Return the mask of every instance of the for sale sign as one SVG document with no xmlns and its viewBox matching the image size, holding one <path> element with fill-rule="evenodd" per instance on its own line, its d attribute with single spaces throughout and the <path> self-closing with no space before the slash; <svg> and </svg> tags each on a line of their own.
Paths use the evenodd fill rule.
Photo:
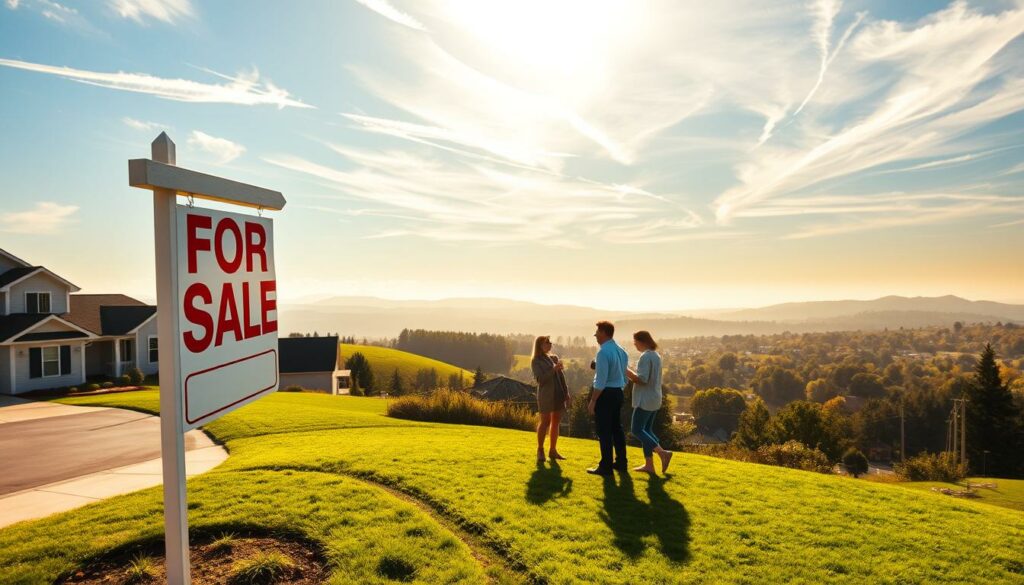
<svg viewBox="0 0 1024 585">
<path fill-rule="evenodd" d="M 273 249 L 273 225 L 270 219 L 240 214 L 178 205 L 177 210 L 177 290 L 178 348 L 180 363 L 184 426 L 186 430 L 205 424 L 278 388 L 278 352 L 276 282 Z"/>
</svg>

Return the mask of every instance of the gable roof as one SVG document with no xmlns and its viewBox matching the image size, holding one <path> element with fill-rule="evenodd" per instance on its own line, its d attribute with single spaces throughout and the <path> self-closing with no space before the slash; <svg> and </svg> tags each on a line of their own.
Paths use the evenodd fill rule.
<svg viewBox="0 0 1024 585">
<path fill-rule="evenodd" d="M 536 400 L 536 387 L 505 376 L 498 376 L 471 388 L 472 393 L 485 400 L 492 401 L 530 402 Z"/>
<path fill-rule="evenodd" d="M 0 275 L 0 288 L 6 287 L 10 284 L 19 280 L 24 277 L 29 275 L 40 269 L 42 267 L 34 266 L 23 266 L 11 269 Z"/>
<path fill-rule="evenodd" d="M 120 294 L 77 294 L 70 296 L 71 304 L 70 311 L 61 317 L 76 325 L 99 335 L 124 335 L 130 333 L 155 315 L 156 306 L 147 305 L 136 299 Z"/>
<path fill-rule="evenodd" d="M 14 268 L 0 275 L 0 290 L 5 290 L 15 283 L 25 279 L 34 274 L 42 272 L 54 279 L 59 281 L 68 287 L 73 293 L 82 289 L 46 268 L 41 266 L 27 266 L 29 267 Z"/>
<path fill-rule="evenodd" d="M 55 314 L 16 314 L 3 317 L 2 319 L 11 319 L 10 324 L 13 330 L 7 337 L 0 338 L 0 342 L 5 343 L 21 342 L 44 341 L 63 339 L 90 339 L 95 337 L 91 332 Z M 71 331 L 42 332 L 32 333 L 31 330 L 52 321 L 67 327 Z"/>
<path fill-rule="evenodd" d="M 50 316 L 49 314 L 11 314 L 13 315 L 0 316 L 0 342 L 7 340 L 15 336 L 21 332 L 37 324 Z"/>
<path fill-rule="evenodd" d="M 0 249 L 0 255 L 5 257 L 22 266 L 29 266 L 29 263 L 15 256 L 6 250 Z"/>
<path fill-rule="evenodd" d="M 338 336 L 329 336 L 325 337 L 289 337 L 279 338 L 279 373 L 333 372 L 337 367 L 338 362 L 339 342 Z"/>
</svg>

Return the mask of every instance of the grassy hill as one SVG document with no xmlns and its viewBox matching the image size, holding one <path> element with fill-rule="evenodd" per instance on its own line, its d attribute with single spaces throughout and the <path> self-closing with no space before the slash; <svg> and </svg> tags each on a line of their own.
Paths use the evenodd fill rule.
<svg viewBox="0 0 1024 585">
<path fill-rule="evenodd" d="M 947 488 L 959 491 L 964 489 L 968 483 L 975 484 L 996 483 L 996 488 L 976 488 L 978 496 L 976 501 L 1017 510 L 1024 512 L 1024 480 L 972 477 L 960 483 L 936 482 L 917 482 L 905 483 L 900 485 L 916 489 L 931 491 L 933 487 L 940 488 Z"/>
<path fill-rule="evenodd" d="M 354 352 L 362 353 L 370 363 L 375 379 L 378 383 L 387 383 L 391 378 L 396 367 L 407 385 L 414 379 L 417 372 L 422 369 L 436 369 L 440 380 L 444 383 L 450 375 L 462 373 L 466 386 L 472 386 L 473 372 L 458 367 L 441 361 L 395 349 L 381 347 L 341 343 L 342 360 L 347 360 Z"/>
<path fill-rule="evenodd" d="M 384 400 L 307 394 L 274 394 L 208 425 L 207 431 L 225 444 L 231 455 L 222 466 L 189 481 L 190 520 L 195 533 L 252 527 L 297 533 L 323 544 L 336 583 L 387 583 L 379 568 L 396 556 L 415 567 L 414 580 L 421 583 L 945 583 L 1020 583 L 1024 573 L 1024 513 L 890 485 L 685 454 L 676 457 L 669 479 L 632 474 L 605 480 L 583 472 L 596 456 L 596 442 L 565 438 L 559 447 L 569 459 L 560 466 L 534 464 L 533 433 L 478 427 L 419 423 L 383 417 Z M 7 583 L 48 583 L 89 556 L 161 535 L 160 490 L 156 487 L 0 531 L 0 563 Z M 65 399 L 70 402 L 154 408 L 155 391 Z M 630 456 L 639 462 L 640 452 L 631 448 Z"/>
</svg>

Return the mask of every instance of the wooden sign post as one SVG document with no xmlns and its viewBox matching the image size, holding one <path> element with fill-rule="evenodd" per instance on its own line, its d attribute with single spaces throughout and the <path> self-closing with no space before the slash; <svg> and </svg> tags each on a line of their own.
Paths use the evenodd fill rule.
<svg viewBox="0 0 1024 585">
<path fill-rule="evenodd" d="M 129 185 L 153 191 L 161 430 L 167 582 L 171 585 L 189 585 L 190 575 L 184 433 L 278 389 L 276 298 L 272 220 L 258 217 L 178 206 L 178 195 L 217 201 L 263 210 L 281 210 L 287 202 L 281 193 L 177 167 L 175 145 L 164 132 L 152 144 L 152 159 L 129 160 Z"/>
</svg>

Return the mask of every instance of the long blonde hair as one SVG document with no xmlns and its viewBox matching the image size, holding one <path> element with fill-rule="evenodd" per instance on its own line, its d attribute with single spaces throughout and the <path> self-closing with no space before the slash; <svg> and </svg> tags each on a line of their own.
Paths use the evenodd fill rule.
<svg viewBox="0 0 1024 585">
<path fill-rule="evenodd" d="M 535 340 L 533 353 L 532 355 L 532 359 L 536 359 L 542 356 L 546 356 L 546 352 L 540 347 L 545 343 L 550 343 L 550 336 L 538 336 Z"/>
</svg>

